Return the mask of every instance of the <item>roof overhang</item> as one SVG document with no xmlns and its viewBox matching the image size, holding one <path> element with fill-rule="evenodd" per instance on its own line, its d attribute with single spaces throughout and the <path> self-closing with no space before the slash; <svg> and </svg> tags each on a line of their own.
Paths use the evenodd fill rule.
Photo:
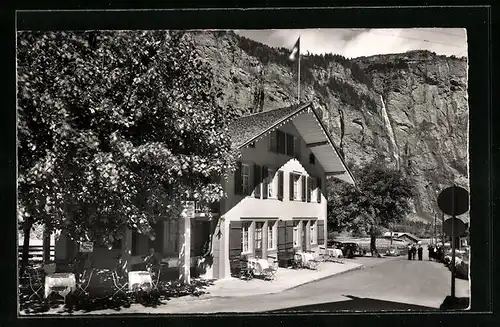
<svg viewBox="0 0 500 327">
<path fill-rule="evenodd" d="M 243 143 L 239 148 L 242 148 L 255 140 L 268 133 L 291 121 L 312 153 L 323 168 L 326 175 L 335 177 L 348 183 L 355 185 L 354 179 L 352 175 L 336 147 L 328 132 L 317 113 L 313 108 L 312 103 L 307 103 L 297 108 L 294 112 L 280 120 L 266 130 Z"/>
</svg>

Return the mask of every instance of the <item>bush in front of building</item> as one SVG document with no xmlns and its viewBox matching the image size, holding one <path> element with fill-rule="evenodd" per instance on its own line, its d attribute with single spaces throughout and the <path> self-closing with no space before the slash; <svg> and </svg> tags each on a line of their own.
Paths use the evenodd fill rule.
<svg viewBox="0 0 500 327">
<path fill-rule="evenodd" d="M 139 290 L 135 292 L 128 292 L 125 294 L 121 292 L 115 294 L 115 289 L 108 289 L 103 293 L 73 294 L 70 293 L 66 298 L 64 306 L 60 306 L 63 304 L 63 298 L 56 294 L 52 294 L 46 299 L 42 299 L 43 295 L 43 287 L 38 293 L 38 295 L 31 296 L 33 293 L 29 286 L 26 282 L 21 281 L 19 291 L 20 312 L 27 314 L 34 314 L 46 312 L 52 309 L 61 312 L 73 313 L 76 312 L 89 312 L 108 309 L 118 311 L 124 308 L 128 308 L 132 304 L 141 304 L 146 307 L 154 307 L 165 304 L 169 299 L 178 297 L 189 296 L 193 296 L 197 297 L 206 294 L 205 288 L 213 284 L 213 280 L 195 279 L 188 285 L 177 280 L 173 281 L 160 281 L 158 289 L 150 292 Z"/>
</svg>

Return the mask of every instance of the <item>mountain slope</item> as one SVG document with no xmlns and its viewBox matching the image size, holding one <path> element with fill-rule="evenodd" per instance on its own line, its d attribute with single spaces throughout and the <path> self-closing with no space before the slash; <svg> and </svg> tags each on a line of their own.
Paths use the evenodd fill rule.
<svg viewBox="0 0 500 327">
<path fill-rule="evenodd" d="M 413 51 L 407 53 L 355 58 L 350 60 L 338 55 L 304 55 L 301 59 L 301 101 L 313 101 L 316 108 L 322 111 L 324 120 L 348 164 L 362 165 L 367 161 L 378 158 L 395 167 L 399 167 L 416 179 L 414 209 L 424 217 L 430 217 L 435 203 L 435 191 L 454 182 L 468 189 L 468 138 L 467 65 L 465 58 L 440 56 L 427 51 Z M 232 32 L 218 32 L 190 32 L 200 53 L 214 68 L 216 83 L 225 91 L 221 102 L 228 108 L 242 114 L 267 110 L 289 105 L 297 100 L 297 64 L 288 60 L 289 50 L 272 48 L 239 36 Z"/>
</svg>

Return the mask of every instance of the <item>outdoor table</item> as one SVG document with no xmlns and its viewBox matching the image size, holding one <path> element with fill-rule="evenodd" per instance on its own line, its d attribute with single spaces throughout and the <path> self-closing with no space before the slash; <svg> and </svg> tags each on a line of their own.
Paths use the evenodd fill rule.
<svg viewBox="0 0 500 327">
<path fill-rule="evenodd" d="M 147 271 L 132 271 L 128 273 L 128 279 L 129 291 L 133 291 L 136 286 L 138 286 L 145 290 L 150 291 L 152 288 L 153 284 L 152 280 L 151 273 Z"/>
<path fill-rule="evenodd" d="M 267 260 L 263 259 L 249 258 L 248 261 L 249 264 L 256 274 L 261 275 L 264 270 L 265 269 L 269 268 L 269 263 Z"/>
<path fill-rule="evenodd" d="M 161 264 L 163 264 L 170 268 L 178 267 L 179 263 L 178 265 L 179 259 L 176 257 L 166 257 L 168 258 L 164 258 L 161 260 Z"/>
<path fill-rule="evenodd" d="M 339 249 L 328 248 L 327 250 L 326 248 L 327 254 L 327 255 L 333 257 L 338 258 L 342 256 L 343 254 L 341 250 Z"/>
<path fill-rule="evenodd" d="M 307 263 L 307 262 L 315 259 L 313 254 L 311 253 L 301 252 L 297 253 L 302 257 L 302 261 L 303 263 Z"/>
<path fill-rule="evenodd" d="M 50 274 L 45 277 L 45 290 L 44 295 L 46 299 L 53 290 L 65 298 L 70 292 L 74 292 L 76 289 L 76 279 L 74 273 L 53 273 L 55 274 Z"/>
</svg>

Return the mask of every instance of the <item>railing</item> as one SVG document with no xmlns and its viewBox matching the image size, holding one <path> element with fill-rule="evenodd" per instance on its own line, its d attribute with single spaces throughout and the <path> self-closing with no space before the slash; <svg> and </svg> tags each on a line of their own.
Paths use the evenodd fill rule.
<svg viewBox="0 0 500 327">
<path fill-rule="evenodd" d="M 43 246 L 41 245 L 30 245 L 29 248 L 29 255 L 28 260 L 31 262 L 43 262 Z M 53 245 L 51 246 L 50 247 L 50 261 L 54 261 L 55 259 L 55 246 Z M 18 259 L 21 260 L 22 258 L 23 246 L 21 245 L 19 246 L 18 247 Z"/>
</svg>

